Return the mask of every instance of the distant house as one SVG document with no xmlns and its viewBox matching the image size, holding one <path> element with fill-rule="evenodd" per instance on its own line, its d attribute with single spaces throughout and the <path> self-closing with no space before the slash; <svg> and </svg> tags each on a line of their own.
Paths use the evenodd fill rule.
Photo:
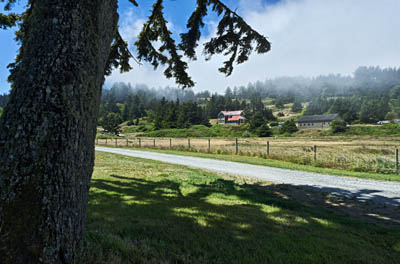
<svg viewBox="0 0 400 264">
<path fill-rule="evenodd" d="M 221 111 L 218 115 L 218 124 L 237 125 L 244 124 L 246 123 L 246 119 L 244 116 L 244 112 L 243 110 L 239 110 L 237 111 Z"/>
<path fill-rule="evenodd" d="M 335 120 L 342 120 L 338 114 L 330 114 L 326 115 L 318 115 L 304 116 L 297 120 L 298 128 L 300 129 L 326 129 L 330 128 L 330 123 Z"/>
</svg>

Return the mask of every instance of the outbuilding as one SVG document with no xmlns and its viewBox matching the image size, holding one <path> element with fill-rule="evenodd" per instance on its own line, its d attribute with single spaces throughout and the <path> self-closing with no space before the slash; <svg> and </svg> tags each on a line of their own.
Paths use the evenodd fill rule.
<svg viewBox="0 0 400 264">
<path fill-rule="evenodd" d="M 327 115 L 310 115 L 301 117 L 297 122 L 299 130 L 300 129 L 329 129 L 330 127 L 331 122 L 335 120 L 342 120 L 339 115 L 340 114 L 329 114 Z"/>
<path fill-rule="evenodd" d="M 246 119 L 244 116 L 244 112 L 243 110 L 239 110 L 237 111 L 221 111 L 218 115 L 218 124 L 235 125 L 245 124 L 246 123 Z"/>
</svg>

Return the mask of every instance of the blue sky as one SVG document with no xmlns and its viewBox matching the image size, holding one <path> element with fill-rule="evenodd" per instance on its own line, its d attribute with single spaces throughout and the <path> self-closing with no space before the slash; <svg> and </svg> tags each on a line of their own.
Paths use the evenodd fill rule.
<svg viewBox="0 0 400 264">
<path fill-rule="evenodd" d="M 201 56 L 201 44 L 198 50 L 199 61 L 189 62 L 189 72 L 196 83 L 195 91 L 206 90 L 223 92 L 227 86 L 247 85 L 247 83 L 285 75 L 290 76 L 302 75 L 310 77 L 322 74 L 335 73 L 351 75 L 357 66 L 363 66 L 400 67 L 400 35 L 397 30 L 400 26 L 400 0 L 221 0 L 243 16 L 248 23 L 272 42 L 272 51 L 265 55 L 253 55 L 247 63 L 236 67 L 231 77 L 226 78 L 217 71 L 225 58 L 217 56 L 208 63 Z M 151 4 L 156 0 L 138 0 L 140 7 L 136 8 L 127 0 L 119 0 L 120 32 L 131 45 L 149 13 Z M 132 61 L 133 71 L 121 75 L 117 70 L 107 78 L 105 84 L 108 88 L 116 81 L 145 84 L 154 87 L 174 86 L 174 81 L 165 79 L 162 74 L 163 68 L 154 72 L 148 64 L 139 67 Z M 176 36 L 185 30 L 186 22 L 195 5 L 196 0 L 165 0 L 165 13 L 170 27 Z M 6 82 L 9 73 L 6 67 L 15 57 L 18 47 L 14 40 L 13 30 L 0 30 L 0 94 L 8 92 L 10 84 Z M 201 40 L 202 44 L 211 37 L 215 29 L 217 17 L 211 14 L 206 20 L 206 27 Z M 16 10 L 21 10 L 25 1 L 21 0 Z M 0 4 L 1 11 L 4 5 Z"/>
<path fill-rule="evenodd" d="M 6 66 L 13 61 L 18 51 L 18 44 L 13 40 L 14 36 L 15 28 L 14 29 L 4 30 L 0 30 L 0 50 L 2 51 L 0 54 L 0 94 L 8 92 L 10 85 L 7 81 L 7 78 L 9 74 L 9 71 Z M 174 25 L 174 29 L 178 27 L 179 31 L 174 31 L 175 37 L 185 28 L 187 20 L 196 5 L 196 0 L 165 0 L 165 12 L 167 20 Z M 131 13 L 134 13 L 136 17 L 143 19 L 148 16 L 152 5 L 155 1 L 145 0 L 138 0 L 139 8 L 134 7 L 128 0 L 119 0 L 120 24 L 123 24 L 126 19 L 126 15 L 131 16 Z M 24 9 L 26 1 L 22 0 L 14 8 L 11 12 L 19 12 Z M 238 7 L 239 0 L 225 0 L 224 2 L 234 9 Z M 212 15 L 207 19 L 211 20 L 216 19 L 216 15 Z M 0 3 L 1 12 L 3 12 L 4 3 Z M 276 2 L 280 0 L 267 1 L 270 3 Z M 208 33 L 206 27 L 205 34 Z"/>
</svg>

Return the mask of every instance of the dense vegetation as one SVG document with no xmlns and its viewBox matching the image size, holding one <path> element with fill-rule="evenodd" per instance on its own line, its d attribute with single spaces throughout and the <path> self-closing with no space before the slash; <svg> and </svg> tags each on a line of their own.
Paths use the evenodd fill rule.
<svg viewBox="0 0 400 264">
<path fill-rule="evenodd" d="M 156 90 L 140 86 L 132 87 L 123 83 L 117 83 L 109 90 L 105 90 L 103 96 L 100 108 L 100 125 L 110 127 L 105 122 L 110 112 L 121 116 L 121 122 L 126 121 L 128 125 L 140 125 L 140 119 L 146 118 L 146 120 L 152 123 L 152 130 L 179 129 L 189 128 L 193 125 L 199 125 L 210 126 L 209 119 L 216 118 L 219 112 L 223 110 L 244 110 L 250 125 L 249 130 L 255 134 L 261 136 L 267 136 L 271 134 L 266 122 L 277 120 L 271 110 L 266 108 L 260 97 L 255 97 L 249 100 L 241 100 L 228 95 L 224 96 L 216 94 L 211 95 L 206 91 L 196 95 L 190 90 L 182 90 L 169 88 Z"/>
<path fill-rule="evenodd" d="M 290 112 L 308 115 L 333 113 L 337 113 L 348 123 L 375 123 L 380 120 L 400 118 L 400 69 L 393 68 L 365 67 L 359 67 L 355 72 L 353 77 L 337 75 L 319 76 L 315 78 L 291 77 L 285 77 L 250 83 L 245 87 L 226 88 L 224 95 L 206 91 L 195 93 L 191 90 L 185 90 L 168 87 L 163 89 L 148 88 L 145 84 L 133 86 L 123 83 L 115 83 L 111 89 L 103 91 L 101 113 L 102 117 L 108 112 L 115 112 L 120 114 L 123 121 L 130 121 L 133 125 L 135 120 L 147 116 L 152 123 L 154 130 L 174 128 L 185 128 L 198 124 L 208 125 L 208 119 L 215 119 L 221 110 L 245 110 L 245 114 L 250 124 L 250 131 L 255 134 L 264 135 L 270 134 L 265 129 L 267 123 L 275 122 L 278 117 L 286 116 L 282 111 L 286 104 L 290 104 Z M 278 111 L 275 117 L 270 109 Z"/>
<path fill-rule="evenodd" d="M 318 76 L 314 78 L 292 77 L 284 77 L 249 83 L 247 87 L 243 86 L 231 88 L 227 87 L 223 95 L 206 91 L 196 93 L 189 89 L 181 89 L 169 87 L 156 89 L 143 85 L 133 85 L 120 82 L 114 84 L 111 89 L 104 89 L 100 109 L 100 125 L 104 124 L 105 117 L 110 113 L 115 113 L 120 116 L 121 122 L 126 122 L 130 125 L 138 125 L 140 120 L 144 118 L 153 126 L 141 130 L 185 129 L 193 125 L 200 125 L 210 126 L 209 119 L 215 119 L 220 111 L 227 110 L 244 110 L 250 127 L 245 128 L 254 135 L 264 136 L 270 134 L 269 128 L 276 125 L 277 119 L 285 117 L 284 108 L 296 116 L 320 114 L 337 113 L 349 124 L 373 124 L 380 120 L 392 120 L 400 118 L 400 68 L 359 67 L 355 72 L 353 77 L 337 75 Z M 0 107 L 4 107 L 8 99 L 8 95 L 0 95 Z M 369 128 L 360 128 L 347 131 L 354 134 L 361 133 Z M 345 132 L 342 128 L 333 132 Z M 284 129 L 280 132 L 285 133 Z"/>
</svg>

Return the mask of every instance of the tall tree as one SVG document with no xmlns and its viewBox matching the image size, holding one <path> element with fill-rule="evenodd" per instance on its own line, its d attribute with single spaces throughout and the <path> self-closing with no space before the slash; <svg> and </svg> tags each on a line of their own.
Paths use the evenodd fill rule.
<svg viewBox="0 0 400 264">
<path fill-rule="evenodd" d="M 94 162 L 94 145 L 101 90 L 105 74 L 110 74 L 113 67 L 120 67 L 122 71 L 130 70 L 129 59 L 132 55 L 118 32 L 117 0 L 29 0 L 27 10 L 23 13 L 21 25 L 17 37 L 22 43 L 16 62 L 11 65 L 11 76 L 12 88 L 9 101 L 0 120 L 0 240 L 0 263 L 75 263 L 84 227 L 90 179 Z M 187 64 L 179 53 L 179 48 L 188 58 L 195 59 L 195 52 L 204 23 L 203 18 L 210 6 L 221 16 L 216 35 L 203 48 L 208 59 L 215 54 L 223 53 L 230 56 L 219 70 L 228 76 L 232 73 L 234 63 L 242 63 L 247 60 L 251 52 L 265 53 L 271 48 L 268 41 L 244 22 L 242 18 L 218 0 L 198 0 L 196 9 L 188 20 L 188 32 L 181 35 L 179 47 L 172 38 L 163 15 L 163 0 L 157 0 L 147 21 L 144 25 L 136 43 L 139 60 L 149 61 L 154 67 L 166 65 L 165 74 L 167 78 L 174 78 L 181 87 L 192 87 L 194 83 L 187 73 Z M 14 25 L 19 16 L 1 15 L 0 24 L 3 29 Z M 17 0 L 2 0 L 8 9 Z M 162 42 L 158 49 L 152 44 L 158 41 Z M 135 0 L 129 1 L 137 5 Z"/>
</svg>

